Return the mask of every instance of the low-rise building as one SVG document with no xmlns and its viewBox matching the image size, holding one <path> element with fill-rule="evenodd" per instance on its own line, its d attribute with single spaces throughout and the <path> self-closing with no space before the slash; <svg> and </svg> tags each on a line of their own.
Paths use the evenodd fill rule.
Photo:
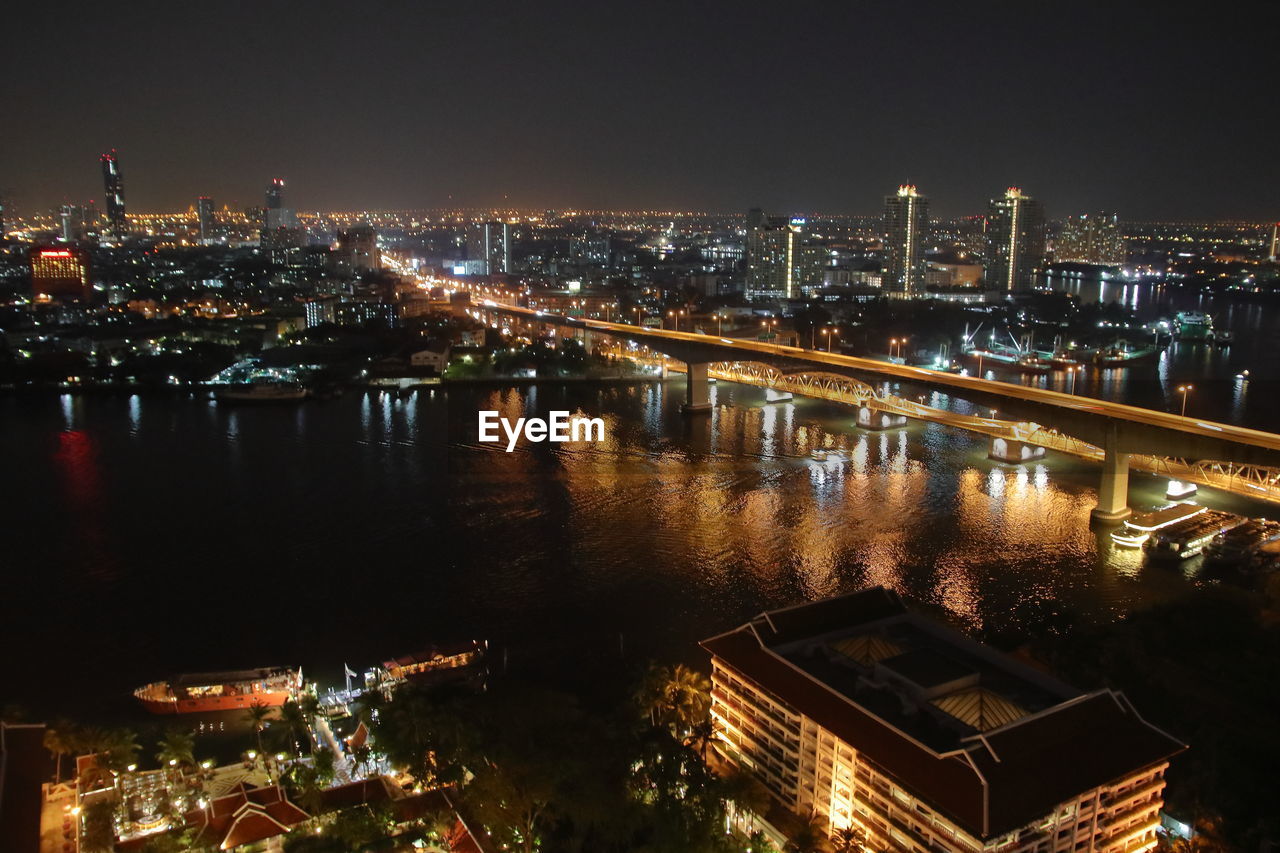
<svg viewBox="0 0 1280 853">
<path fill-rule="evenodd" d="M 877 589 L 766 613 L 736 629 L 701 643 L 712 654 L 712 711 L 716 752 L 760 781 L 781 804 L 800 815 L 820 815 L 830 833 L 849 828 L 864 834 L 869 851 L 998 851 L 1002 853 L 1139 853 L 1155 847 L 1168 763 L 1185 746 L 1144 720 L 1121 693 L 1110 690 L 1083 692 L 909 610 L 893 591 Z"/>
</svg>

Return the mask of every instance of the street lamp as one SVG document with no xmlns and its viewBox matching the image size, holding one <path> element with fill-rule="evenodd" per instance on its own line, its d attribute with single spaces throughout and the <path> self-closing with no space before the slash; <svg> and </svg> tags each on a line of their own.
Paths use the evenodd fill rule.
<svg viewBox="0 0 1280 853">
<path fill-rule="evenodd" d="M 715 317 L 717 321 L 717 332 L 718 336 L 722 334 L 722 324 L 723 316 L 716 312 Z"/>
<path fill-rule="evenodd" d="M 1177 391 L 1182 394 L 1182 398 L 1181 415 L 1185 417 L 1187 398 L 1188 393 L 1194 389 L 1194 385 L 1188 384 L 1186 385 L 1178 386 Z"/>
<path fill-rule="evenodd" d="M 822 332 L 827 339 L 827 350 L 829 353 L 833 351 L 833 338 L 839 335 L 838 329 L 832 328 L 824 328 Z"/>
<path fill-rule="evenodd" d="M 1075 379 L 1077 372 L 1081 370 L 1083 366 L 1074 365 L 1068 366 L 1067 370 L 1070 378 L 1069 394 L 1075 395 Z"/>
</svg>

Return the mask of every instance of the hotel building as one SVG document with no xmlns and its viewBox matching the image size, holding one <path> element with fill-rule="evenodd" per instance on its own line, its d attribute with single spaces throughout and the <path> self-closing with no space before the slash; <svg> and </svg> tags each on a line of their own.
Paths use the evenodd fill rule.
<svg viewBox="0 0 1280 853">
<path fill-rule="evenodd" d="M 1045 235 L 1043 212 L 1039 202 L 1024 193 L 1017 187 L 1009 187 L 1003 197 L 990 199 L 987 223 L 988 282 L 996 289 L 1010 292 L 1030 289 L 1034 284 L 1036 272 L 1044 265 Z"/>
<path fill-rule="evenodd" d="M 801 816 L 819 815 L 831 833 L 850 827 L 864 832 L 868 851 L 998 851 L 1002 853 L 1137 853 L 1155 848 L 1168 760 L 1186 747 L 1142 718 L 1122 694 L 1107 689 L 1084 693 L 908 610 L 894 592 L 877 588 L 842 597 L 765 613 L 738 628 L 701 643 L 712 656 L 712 714 L 717 754 L 756 777 L 783 806 Z"/>
<path fill-rule="evenodd" d="M 38 298 L 66 298 L 89 299 L 92 293 L 88 254 L 83 249 L 73 246 L 35 247 L 31 249 L 29 259 L 33 294 Z"/>
<path fill-rule="evenodd" d="M 902 185 L 895 195 L 885 196 L 884 229 L 884 286 L 888 291 L 913 296 L 923 293 L 925 289 L 924 241 L 929 237 L 929 200 L 912 185 Z"/>
</svg>

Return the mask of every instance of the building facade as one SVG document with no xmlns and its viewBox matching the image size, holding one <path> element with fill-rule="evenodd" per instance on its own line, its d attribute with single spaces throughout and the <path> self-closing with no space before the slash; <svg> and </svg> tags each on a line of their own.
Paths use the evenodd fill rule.
<svg viewBox="0 0 1280 853">
<path fill-rule="evenodd" d="M 996 289 L 1008 292 L 1030 289 L 1044 263 L 1045 239 L 1043 211 L 1039 203 L 1016 187 L 1009 187 L 1002 197 L 990 200 L 987 223 L 987 282 Z"/>
<path fill-rule="evenodd" d="M 216 241 L 216 230 L 217 226 L 213 200 L 206 196 L 200 196 L 197 201 L 197 212 L 199 239 L 202 244 L 209 244 Z"/>
<path fill-rule="evenodd" d="M 1072 216 L 1065 220 L 1054 244 L 1054 262 L 1075 262 L 1105 265 L 1118 265 L 1124 262 L 1126 253 L 1125 242 L 1115 213 L 1097 213 Z"/>
<path fill-rule="evenodd" d="M 928 198 L 917 191 L 914 185 L 902 185 L 895 195 L 885 196 L 885 208 L 883 224 L 885 257 L 883 283 L 887 290 L 911 296 L 923 293 L 925 289 L 925 274 L 924 251 L 929 232 Z"/>
<path fill-rule="evenodd" d="M 746 294 L 749 299 L 789 299 L 798 297 L 804 280 L 803 257 L 803 234 L 804 220 L 781 217 L 767 217 L 761 222 L 755 217 L 746 237 Z"/>
<path fill-rule="evenodd" d="M 83 249 L 71 246 L 32 247 L 29 258 L 33 294 L 37 298 L 51 298 L 88 300 L 91 295 L 89 256 Z"/>
<path fill-rule="evenodd" d="M 125 197 L 122 175 L 116 150 L 101 154 L 100 161 L 103 175 L 104 185 L 107 230 L 111 238 L 118 241 L 123 239 L 127 232 Z"/>
<path fill-rule="evenodd" d="M 829 834 L 850 828 L 864 837 L 867 850 L 921 853 L 932 851 L 1023 853 L 1139 853 L 1155 848 L 1169 758 L 1186 747 L 1140 718 L 1122 694 L 1107 690 L 1085 694 L 909 611 L 894 593 L 880 588 L 764 614 L 738 629 L 702 642 L 712 657 L 714 749 L 722 758 L 760 781 L 781 804 L 801 816 L 818 815 Z"/>
<path fill-rule="evenodd" d="M 467 260 L 480 262 L 479 269 L 468 274 L 486 275 L 512 273 L 514 269 L 512 260 L 513 226 L 506 222 L 493 221 L 473 224 L 467 229 Z"/>
<path fill-rule="evenodd" d="M 377 241 L 377 233 L 373 227 L 368 225 L 356 225 L 347 229 L 338 231 L 336 240 L 329 251 L 334 270 L 345 275 L 358 275 L 363 272 L 382 269 L 381 253 Z"/>
</svg>

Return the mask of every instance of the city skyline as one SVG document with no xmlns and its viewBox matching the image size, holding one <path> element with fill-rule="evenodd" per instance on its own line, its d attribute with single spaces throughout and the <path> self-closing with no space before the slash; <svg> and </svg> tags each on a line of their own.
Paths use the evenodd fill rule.
<svg viewBox="0 0 1280 853">
<path fill-rule="evenodd" d="M 1274 219 L 1275 164 L 1251 139 L 1262 130 L 1265 77 L 1257 27 L 1223 43 L 1204 42 L 1194 22 L 1169 14 L 1154 23 L 1126 10 L 1079 7 L 1070 33 L 1051 12 L 998 6 L 961 15 L 942 6 L 866 7 L 776 22 L 747 9 L 710 8 L 668 27 L 661 9 L 633 23 L 570 5 L 485 15 L 464 8 L 373 9 L 372 37 L 353 39 L 335 5 L 301 17 L 284 5 L 267 5 L 250 25 L 217 7 L 163 11 L 178 40 L 145 36 L 159 8 L 142 4 L 109 13 L 90 6 L 52 31 L 18 19 L 7 31 L 12 105 L 26 127 L 0 141 L 0 157 L 23 168 L 0 171 L 0 187 L 22 213 L 101 198 L 95 158 L 115 147 L 128 177 L 130 210 L 183 210 L 202 194 L 234 207 L 259 206 L 265 182 L 283 175 L 298 210 L 478 207 L 748 210 L 872 213 L 888 188 L 910 182 L 929 195 L 940 218 L 981 212 L 997 189 L 1016 184 L 1041 201 L 1050 219 L 1105 209 L 1131 219 Z M 48 65 L 54 50 L 91 53 L 105 31 L 117 48 L 87 87 L 77 64 Z M 1086 32 L 1102 62 L 1079 62 L 1075 32 Z M 267 87 L 255 81 L 270 56 L 289 57 Z M 170 74 L 193 55 L 211 60 L 201 74 Z M 564 44 L 565 16 L 571 11 L 575 38 Z M 970 35 L 978 22 L 1001 38 Z M 262 61 L 236 61 L 242 49 Z"/>
</svg>

